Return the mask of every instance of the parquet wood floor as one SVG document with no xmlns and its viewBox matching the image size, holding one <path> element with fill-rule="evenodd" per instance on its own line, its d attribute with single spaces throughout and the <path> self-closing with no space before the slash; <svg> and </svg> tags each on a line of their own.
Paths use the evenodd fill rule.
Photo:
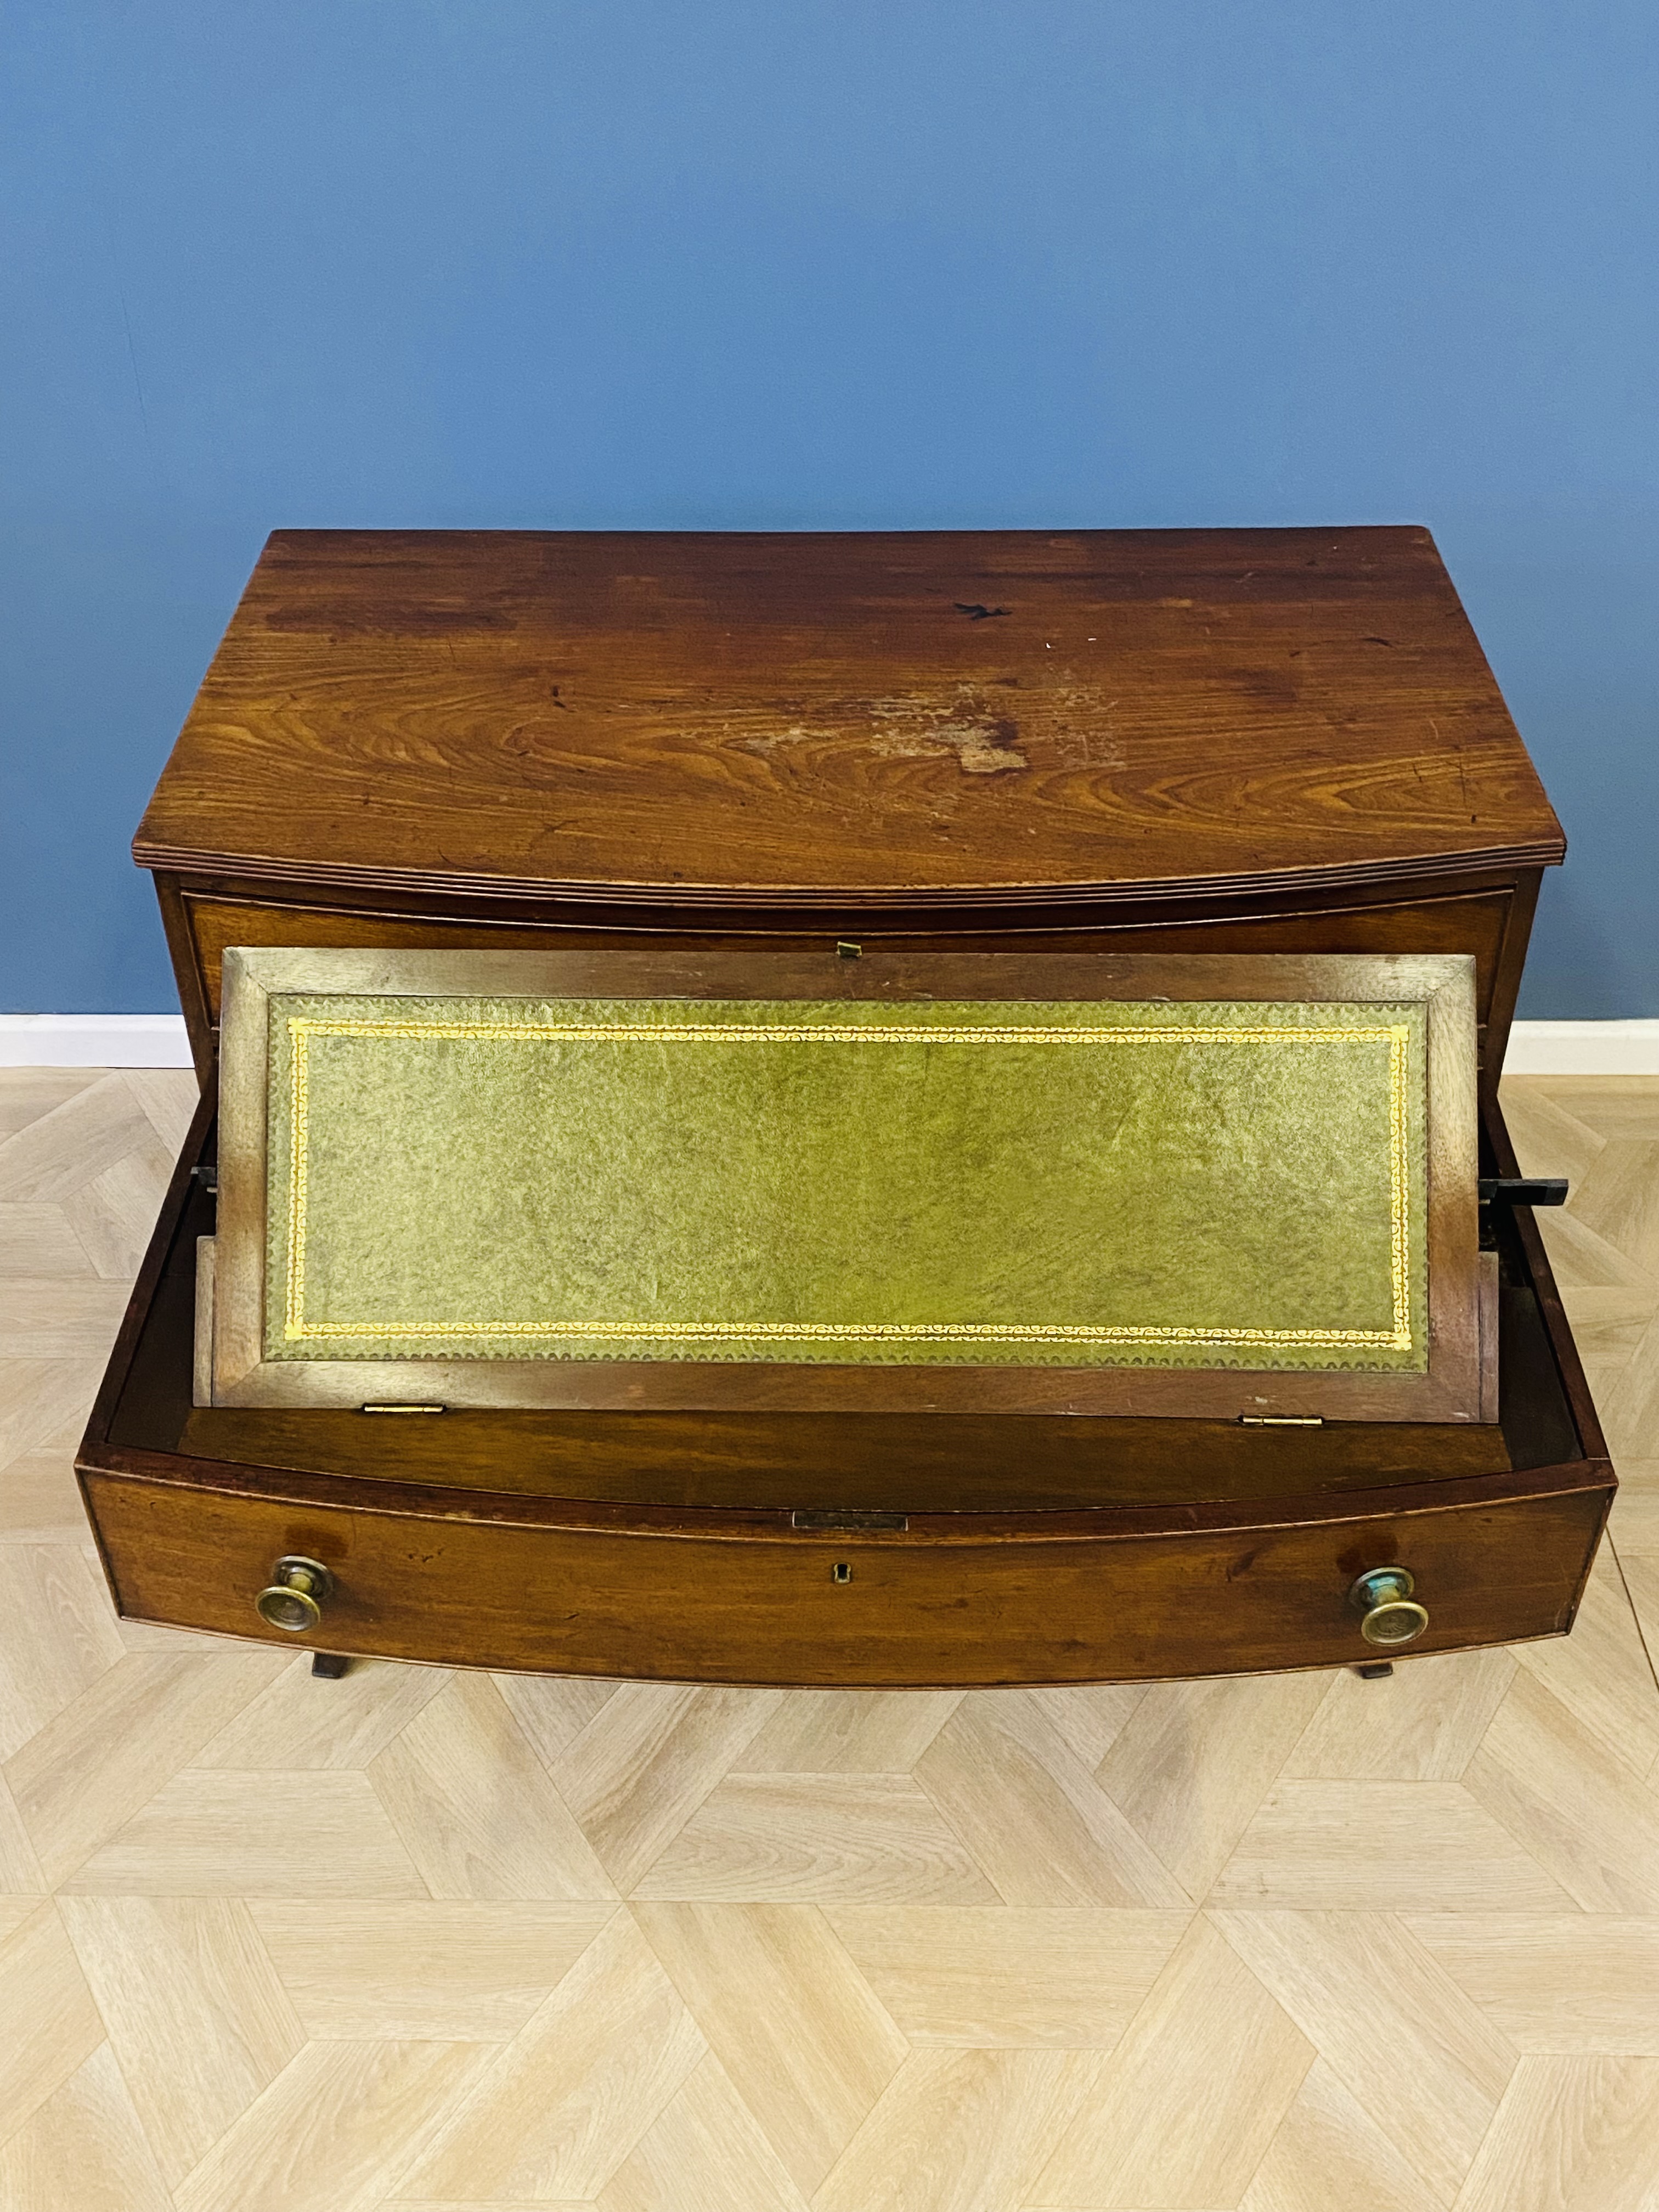
<svg viewBox="0 0 1659 2212">
<path fill-rule="evenodd" d="M 305 1658 L 115 1622 L 70 1479 L 70 1456 L 190 1103 L 187 1075 L 27 1071 L 0 1079 L 0 2203 L 5 2212 L 1651 2212 L 1659 2206 L 1659 1081 L 1525 1079 L 1507 1092 L 1524 1164 L 1574 1178 L 1571 1208 L 1542 1220 L 1626 1482 L 1580 1626 L 1566 1643 L 1405 1664 L 1387 1683 L 1332 1675 L 1042 1692 L 886 1695 L 617 1686 L 362 1665 L 338 1682 L 313 1681 Z"/>
</svg>

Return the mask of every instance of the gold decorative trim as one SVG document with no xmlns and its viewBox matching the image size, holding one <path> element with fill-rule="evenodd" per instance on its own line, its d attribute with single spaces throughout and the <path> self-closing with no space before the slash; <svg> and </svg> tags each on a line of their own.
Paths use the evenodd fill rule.
<svg viewBox="0 0 1659 2212">
<path fill-rule="evenodd" d="M 958 1342 L 1362 1346 L 1410 1351 L 1406 1070 L 1410 1030 L 1406 1024 L 1318 1028 L 1194 1026 L 1084 1028 L 1005 1024 L 664 1023 L 525 1024 L 288 1018 L 291 1055 L 289 1245 L 283 1334 L 288 1339 L 515 1338 L 607 1342 Z M 1389 1047 L 1392 1328 L 1385 1330 L 1286 1330 L 1152 1327 L 1134 1328 L 1050 1324 L 856 1324 L 696 1322 L 669 1323 L 547 1322 L 307 1323 L 303 1310 L 308 1174 L 309 1042 L 313 1037 L 343 1036 L 477 1040 L 752 1043 L 917 1043 L 1060 1045 L 1388 1042 Z"/>
</svg>

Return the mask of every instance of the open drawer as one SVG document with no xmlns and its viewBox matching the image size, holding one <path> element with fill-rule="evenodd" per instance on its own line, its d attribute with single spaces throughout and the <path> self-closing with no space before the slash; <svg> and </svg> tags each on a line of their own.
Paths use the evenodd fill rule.
<svg viewBox="0 0 1659 2212">
<path fill-rule="evenodd" d="M 1049 1415 L 478 1410 L 425 1417 L 191 1405 L 196 1239 L 214 1231 L 212 1100 L 193 1124 L 76 1462 L 117 1606 L 124 1616 L 320 1650 L 498 1668 L 688 1680 L 896 1686 L 1133 1680 L 1336 1665 L 1545 1637 L 1570 1628 L 1615 1486 L 1592 1406 L 1531 1217 L 1500 1219 L 1499 1423 L 1479 1428 L 1390 1423 L 1254 1428 L 1209 1419 Z M 1385 1568 L 1407 1569 L 1427 1626 L 1400 1647 L 1367 1641 L 1355 1584 Z M 270 1625 L 255 1605 L 286 1557 L 326 1569 L 296 1632 Z M 1496 1169 L 1514 1172 L 1507 1137 L 1494 1109 L 1484 1139 Z"/>
</svg>

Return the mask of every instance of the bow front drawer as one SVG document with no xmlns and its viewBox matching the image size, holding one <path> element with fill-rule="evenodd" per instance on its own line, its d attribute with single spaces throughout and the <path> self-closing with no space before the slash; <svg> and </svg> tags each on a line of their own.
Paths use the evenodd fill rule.
<svg viewBox="0 0 1659 2212">
<path fill-rule="evenodd" d="M 1605 1510 L 1601 1487 L 1280 1526 L 1038 1540 L 1013 1534 L 963 1541 L 936 1533 L 937 1516 L 901 1532 L 770 1529 L 703 1535 L 327 1508 L 94 1474 L 87 1492 L 124 1614 L 337 1652 L 515 1670 L 693 1680 L 878 1686 L 1139 1679 L 1357 1663 L 1378 1657 L 1395 1633 L 1368 1640 L 1364 1625 L 1409 1632 L 1412 1651 L 1459 1649 L 1557 1633 L 1568 1626 Z M 299 1560 L 325 1570 L 327 1592 L 282 1608 L 279 1563 Z M 1402 1565 L 1412 1577 L 1412 1597 L 1368 1604 L 1352 1595 L 1362 1577 Z"/>
</svg>

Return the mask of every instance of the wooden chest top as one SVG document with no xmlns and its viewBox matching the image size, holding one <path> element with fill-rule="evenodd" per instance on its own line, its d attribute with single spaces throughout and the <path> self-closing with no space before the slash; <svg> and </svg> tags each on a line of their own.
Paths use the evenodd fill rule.
<svg viewBox="0 0 1659 2212">
<path fill-rule="evenodd" d="M 1043 897 L 1064 902 L 1378 882 L 1558 862 L 1564 838 L 1428 532 L 1405 527 L 1237 531 L 761 534 L 278 532 L 269 539 L 134 841 L 141 864 L 271 880 L 713 908 L 988 906 Z"/>
</svg>

